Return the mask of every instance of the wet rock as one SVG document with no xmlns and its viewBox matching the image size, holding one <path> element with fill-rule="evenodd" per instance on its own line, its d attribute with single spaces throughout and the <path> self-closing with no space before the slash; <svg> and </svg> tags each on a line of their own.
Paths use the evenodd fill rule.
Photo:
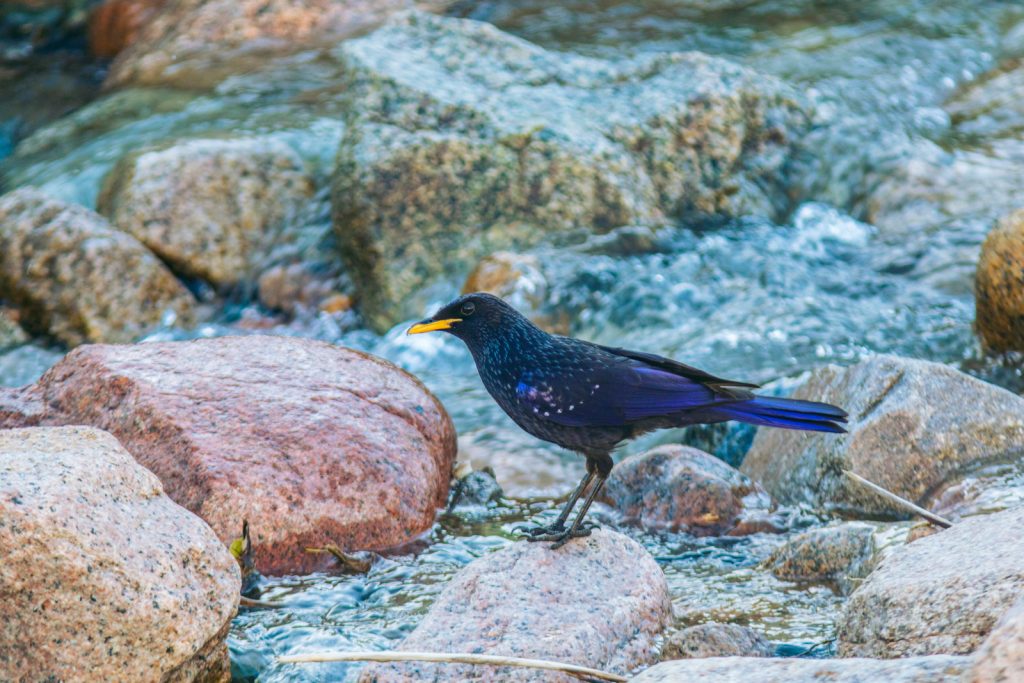
<svg viewBox="0 0 1024 683">
<path fill-rule="evenodd" d="M 772 506 L 769 496 L 755 483 L 735 469 L 711 455 L 690 447 L 666 444 L 639 455 L 630 456 L 616 465 L 601 494 L 601 499 L 622 514 L 625 522 L 636 524 L 653 531 L 685 531 L 698 536 L 723 535 L 738 531 L 748 533 L 763 529 L 748 529 L 748 524 L 754 519 L 764 517 Z"/>
<path fill-rule="evenodd" d="M 334 176 L 334 220 L 343 254 L 353 272 L 364 315 L 378 331 L 419 313 L 426 302 L 421 285 L 442 274 L 468 271 L 486 254 L 664 218 L 712 221 L 748 213 L 779 215 L 791 202 L 785 192 L 788 164 L 809 122 L 806 107 L 779 82 L 723 60 L 696 53 L 672 54 L 613 62 L 547 51 L 482 23 L 407 13 L 369 36 L 341 44 L 339 52 L 348 64 L 346 96 L 351 106 Z"/>
<path fill-rule="evenodd" d="M 874 527 L 868 524 L 851 522 L 807 531 L 792 538 L 773 552 L 766 562 L 771 572 L 779 580 L 800 582 L 825 581 L 837 581 L 845 594 L 852 589 L 851 579 L 860 579 L 869 573 L 874 551 Z"/>
<path fill-rule="evenodd" d="M 776 649 L 759 633 L 747 627 L 736 624 L 707 623 L 682 629 L 668 639 L 662 649 L 662 661 L 670 660 L 715 657 L 771 657 Z"/>
<path fill-rule="evenodd" d="M 167 4 L 169 0 L 105 0 L 93 10 L 89 18 L 88 29 L 88 37 L 90 50 L 94 56 L 106 59 L 112 58 L 134 42 L 145 28 Z"/>
<path fill-rule="evenodd" d="M 254 260 L 273 243 L 274 232 L 296 217 L 313 196 L 313 183 L 303 170 L 302 160 L 289 146 L 272 138 L 250 138 L 242 139 L 191 139 L 160 149 L 137 152 L 122 159 L 106 178 L 98 200 L 98 210 L 109 217 L 115 225 L 138 238 L 175 270 L 222 287 L 233 285 L 252 274 Z"/>
<path fill-rule="evenodd" d="M 188 87 L 210 86 L 233 73 L 239 73 L 272 55 L 332 45 L 345 38 L 366 31 L 396 11 L 416 6 L 429 7 L 440 2 L 401 0 L 180 0 L 165 4 L 163 11 L 153 15 L 111 67 L 106 85 L 180 85 Z"/>
<path fill-rule="evenodd" d="M 888 683 L 958 683 L 971 660 L 967 657 L 945 656 L 931 656 L 891 660 L 879 660 L 858 658 L 842 659 L 808 659 L 731 657 L 676 660 L 662 663 L 648 669 L 631 679 L 631 683 L 676 683 L 680 681 L 700 681 L 704 683 L 733 683 L 739 681 L 756 681 L 760 683 L 818 683 L 822 681 L 833 683 L 875 683 L 881 681 Z"/>
<path fill-rule="evenodd" d="M 15 410 L 44 424 L 92 424 L 114 433 L 136 459 L 163 480 L 169 496 L 207 521 L 226 545 L 236 537 L 243 519 L 251 524 L 257 569 L 264 574 L 305 573 L 330 565 L 330 558 L 308 554 L 304 548 L 335 545 L 345 551 L 386 548 L 407 542 L 429 528 L 446 500 L 455 452 L 454 429 L 442 406 L 416 379 L 385 361 L 359 352 L 299 338 L 251 336 L 125 346 L 86 346 L 75 350 L 48 372 L 37 385 L 16 397 Z"/>
<path fill-rule="evenodd" d="M 975 279 L 976 315 L 975 328 L 983 343 L 988 349 L 999 352 L 1015 350 L 1024 351 L 1024 208 L 1011 214 L 999 221 L 989 233 L 983 245 Z"/>
<path fill-rule="evenodd" d="M 157 477 L 136 463 L 112 435 L 89 427 L 0 430 L 0 591 L 5 597 L 0 603 L 0 680 L 82 680 L 185 681 L 228 681 L 231 675 L 225 638 L 238 603 L 239 573 L 233 558 L 205 523 L 167 498 Z"/>
<path fill-rule="evenodd" d="M 494 470 L 488 466 L 480 470 L 472 470 L 468 464 L 461 463 L 456 467 L 455 476 L 455 481 L 448 507 L 449 511 L 461 507 L 484 506 L 498 502 L 503 498 L 504 493 L 497 481 Z"/>
<path fill-rule="evenodd" d="M 827 402 L 844 407 L 850 414 L 849 435 L 822 435 L 766 429 L 759 430 L 740 470 L 763 485 L 773 496 L 786 503 L 805 503 L 854 515 L 906 518 L 907 513 L 841 474 L 846 468 L 905 498 L 928 508 L 928 497 L 951 477 L 993 462 L 1007 461 L 1024 454 L 1024 399 L 941 364 L 881 354 L 844 369 L 832 365 L 816 370 L 807 382 L 795 390 L 793 397 Z"/>
<path fill-rule="evenodd" d="M 159 260 L 134 238 L 113 228 L 103 217 L 83 207 L 54 200 L 32 188 L 22 188 L 0 198 L 0 299 L 6 299 L 19 308 L 21 326 L 36 334 L 50 335 L 69 345 L 99 341 L 120 342 L 133 340 L 158 324 L 169 313 L 185 324 L 192 317 L 194 299 Z"/>
<path fill-rule="evenodd" d="M 671 605 L 663 571 L 642 547 L 624 535 L 597 529 L 590 538 L 576 539 L 556 551 L 546 543 L 518 542 L 470 563 L 451 580 L 414 631 L 396 649 L 400 651 L 474 652 L 568 662 L 623 674 L 652 660 L 656 637 L 671 619 Z M 535 670 L 444 664 L 407 663 L 367 666 L 359 680 L 364 682 L 409 681 L 575 681 L 571 676 Z"/>
<path fill-rule="evenodd" d="M 29 342 L 29 337 L 8 311 L 0 308 L 0 350 L 23 344 Z"/>
<path fill-rule="evenodd" d="M 904 546 L 886 556 L 852 595 L 838 624 L 838 651 L 841 656 L 898 657 L 937 653 L 966 654 L 978 647 L 1003 613 L 1024 591 L 1024 545 L 1019 541 L 1024 535 L 1024 507 L 1013 510 L 963 520 L 951 528 Z"/>
<path fill-rule="evenodd" d="M 971 683 L 1010 683 L 1024 679 L 1024 599 L 1021 599 L 1001 617 L 998 623 L 973 656 L 974 664 L 965 679 Z"/>
</svg>

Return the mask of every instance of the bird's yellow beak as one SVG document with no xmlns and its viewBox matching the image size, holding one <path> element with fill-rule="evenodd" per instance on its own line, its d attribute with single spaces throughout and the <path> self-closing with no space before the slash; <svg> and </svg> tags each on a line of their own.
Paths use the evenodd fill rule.
<svg viewBox="0 0 1024 683">
<path fill-rule="evenodd" d="M 420 334 L 435 331 L 451 329 L 453 324 L 463 320 L 456 317 L 452 319 L 446 319 L 435 321 L 426 321 L 418 323 L 409 328 L 406 335 Z"/>
</svg>

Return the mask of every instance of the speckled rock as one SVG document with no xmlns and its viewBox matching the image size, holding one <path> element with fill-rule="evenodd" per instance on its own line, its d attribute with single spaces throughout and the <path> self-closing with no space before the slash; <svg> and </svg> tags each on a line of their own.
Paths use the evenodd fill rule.
<svg viewBox="0 0 1024 683">
<path fill-rule="evenodd" d="M 414 631 L 397 647 L 400 651 L 473 652 L 570 662 L 623 674 L 652 660 L 656 637 L 671 620 L 671 605 L 663 572 L 654 560 L 639 544 L 620 534 L 598 529 L 591 537 L 573 540 L 561 549 L 551 550 L 550 544 L 519 542 L 472 562 L 451 580 Z M 520 681 L 571 682 L 577 678 L 535 670 L 417 663 L 367 666 L 359 679 L 362 683 L 400 681 Z"/>
<path fill-rule="evenodd" d="M 429 7 L 444 4 L 438 1 L 388 0 L 176 0 L 165 4 L 129 42 L 129 46 L 112 65 L 106 83 L 110 86 L 167 84 L 190 87 L 209 86 L 234 73 L 239 73 L 274 54 L 288 53 L 332 44 L 373 27 L 394 12 L 412 7 Z"/>
<path fill-rule="evenodd" d="M 333 544 L 347 551 L 384 548 L 405 543 L 429 528 L 447 496 L 455 452 L 455 431 L 442 406 L 416 379 L 387 362 L 369 355 L 311 340 L 286 337 L 252 336 L 181 342 L 79 347 L 42 377 L 37 385 L 13 397 L 13 410 L 41 424 L 90 424 L 113 432 L 138 461 L 159 476 L 171 498 L 207 521 L 226 544 L 236 537 L 244 519 L 251 523 L 257 568 L 264 574 L 305 573 L 329 566 L 331 558 L 305 553 L 305 548 Z"/>
<path fill-rule="evenodd" d="M 1011 683 L 1024 680 L 1024 597 L 1004 614 L 978 650 L 973 655 L 974 663 L 966 679 L 970 683 Z"/>
<path fill-rule="evenodd" d="M 343 253 L 353 271 L 364 315 L 378 331 L 420 313 L 425 301 L 421 285 L 438 275 L 469 271 L 487 253 L 559 239 L 578 231 L 605 232 L 617 226 L 669 217 L 701 222 L 750 213 L 777 215 L 791 203 L 785 191 L 788 164 L 808 124 L 808 113 L 798 96 L 777 81 L 727 61 L 696 53 L 670 54 L 613 62 L 548 51 L 478 22 L 408 13 L 368 36 L 343 43 L 338 50 L 349 66 L 346 93 L 351 106 L 334 176 L 335 225 Z"/>
<path fill-rule="evenodd" d="M 155 476 L 137 464 L 112 435 L 87 427 L 17 429 L 0 432 L 0 595 L 0 681 L 86 680 L 174 681 L 230 681 L 230 670 L 225 637 L 238 603 L 240 579 L 234 559 L 204 522 L 169 500 Z"/>
<path fill-rule="evenodd" d="M 946 656 L 931 656 L 892 660 L 880 660 L 856 658 L 846 659 L 772 659 L 741 657 L 732 657 L 674 660 L 651 667 L 632 679 L 630 683 L 678 683 L 682 681 L 699 681 L 703 683 L 735 683 L 743 681 L 762 683 L 877 683 L 958 683 L 970 662 L 968 657 Z"/>
<path fill-rule="evenodd" d="M 301 159 L 288 145 L 271 138 L 247 138 L 243 139 L 192 139 L 165 148 L 138 152 L 123 158 L 106 178 L 98 200 L 98 209 L 121 229 L 134 235 L 177 271 L 225 288 L 252 274 L 253 263 L 272 243 L 274 232 L 296 217 L 313 195 L 312 179 L 304 173 Z"/>
<path fill-rule="evenodd" d="M 1024 208 L 1011 214 L 999 221 L 989 233 L 983 245 L 975 279 L 976 315 L 975 328 L 984 345 L 994 351 L 1024 350 Z"/>
<path fill-rule="evenodd" d="M 899 657 L 928 654 L 968 654 L 979 646 L 1003 613 L 1024 591 L 1024 507 L 990 515 L 969 518 L 940 533 L 920 539 L 887 555 L 852 595 L 838 624 L 838 650 L 841 656 Z"/>
<path fill-rule="evenodd" d="M 663 646 L 661 657 L 663 661 L 681 659 L 719 657 L 771 657 L 776 649 L 759 633 L 749 628 L 738 624 L 718 623 L 706 623 L 682 629 L 668 638 Z"/>
<path fill-rule="evenodd" d="M 329 272 L 319 272 L 307 262 L 274 265 L 261 273 L 257 281 L 258 298 L 261 305 L 271 310 L 282 312 L 291 316 L 330 309 L 329 312 L 339 312 L 351 308 L 351 298 L 341 290 L 348 288 L 344 278 Z"/>
<path fill-rule="evenodd" d="M 845 593 L 853 588 L 851 580 L 865 577 L 870 570 L 874 552 L 874 527 L 863 523 L 851 522 L 828 527 L 813 529 L 790 538 L 787 542 L 773 551 L 766 564 L 775 577 L 787 581 L 836 581 Z"/>
<path fill-rule="evenodd" d="M 6 299 L 19 308 L 21 326 L 34 333 L 50 335 L 69 345 L 100 341 L 118 342 L 131 341 L 158 324 L 169 313 L 185 324 L 192 317 L 194 299 L 163 264 L 136 239 L 111 227 L 103 217 L 80 206 L 57 201 L 31 188 L 22 188 L 0 198 L 0 299 Z"/>
<path fill-rule="evenodd" d="M 947 480 L 988 463 L 1010 460 L 1024 453 L 1024 399 L 941 364 L 881 354 L 844 369 L 832 365 L 816 370 L 807 382 L 795 390 L 793 397 L 828 402 L 842 407 L 850 413 L 849 435 L 825 435 L 766 429 L 759 431 L 740 469 L 784 503 L 805 503 L 857 515 L 905 518 L 907 513 L 842 474 L 841 469 L 850 470 L 901 496 L 928 508 L 928 497 Z"/>
<path fill-rule="evenodd" d="M 758 485 L 729 465 L 709 454 L 691 447 L 676 445 L 664 445 L 642 454 L 631 456 L 616 464 L 601 494 L 601 499 L 622 514 L 625 522 L 639 525 L 651 531 L 685 531 L 698 536 L 741 534 L 764 529 L 752 522 L 766 518 L 772 504 L 770 498 Z"/>
</svg>

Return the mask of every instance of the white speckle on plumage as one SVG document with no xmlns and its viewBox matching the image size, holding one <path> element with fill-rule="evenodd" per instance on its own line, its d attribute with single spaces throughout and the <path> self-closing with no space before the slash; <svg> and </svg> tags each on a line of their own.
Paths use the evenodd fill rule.
<svg viewBox="0 0 1024 683">
<path fill-rule="evenodd" d="M 545 417 L 550 416 L 550 412 L 549 411 L 545 411 L 544 414 Z"/>
</svg>

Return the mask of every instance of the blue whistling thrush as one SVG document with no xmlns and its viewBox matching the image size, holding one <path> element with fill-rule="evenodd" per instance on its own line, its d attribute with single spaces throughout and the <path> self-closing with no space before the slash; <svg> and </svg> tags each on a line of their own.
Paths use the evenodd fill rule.
<svg viewBox="0 0 1024 683">
<path fill-rule="evenodd" d="M 755 395 L 750 391 L 758 385 L 719 378 L 696 368 L 654 354 L 609 347 L 544 332 L 500 298 L 484 293 L 472 293 L 457 298 L 430 318 L 410 327 L 409 335 L 441 330 L 460 338 L 470 350 L 484 386 L 497 403 L 522 429 L 538 438 L 584 455 L 587 472 L 552 526 L 523 529 L 531 541 L 553 541 L 556 549 L 572 538 L 589 535 L 592 527 L 582 522 L 613 467 L 611 453 L 618 444 L 652 430 L 734 420 L 754 425 L 823 432 L 842 432 L 847 415 L 843 409 L 824 403 Z M 584 492 L 587 497 L 570 527 L 565 526 L 571 512 Z"/>
</svg>

